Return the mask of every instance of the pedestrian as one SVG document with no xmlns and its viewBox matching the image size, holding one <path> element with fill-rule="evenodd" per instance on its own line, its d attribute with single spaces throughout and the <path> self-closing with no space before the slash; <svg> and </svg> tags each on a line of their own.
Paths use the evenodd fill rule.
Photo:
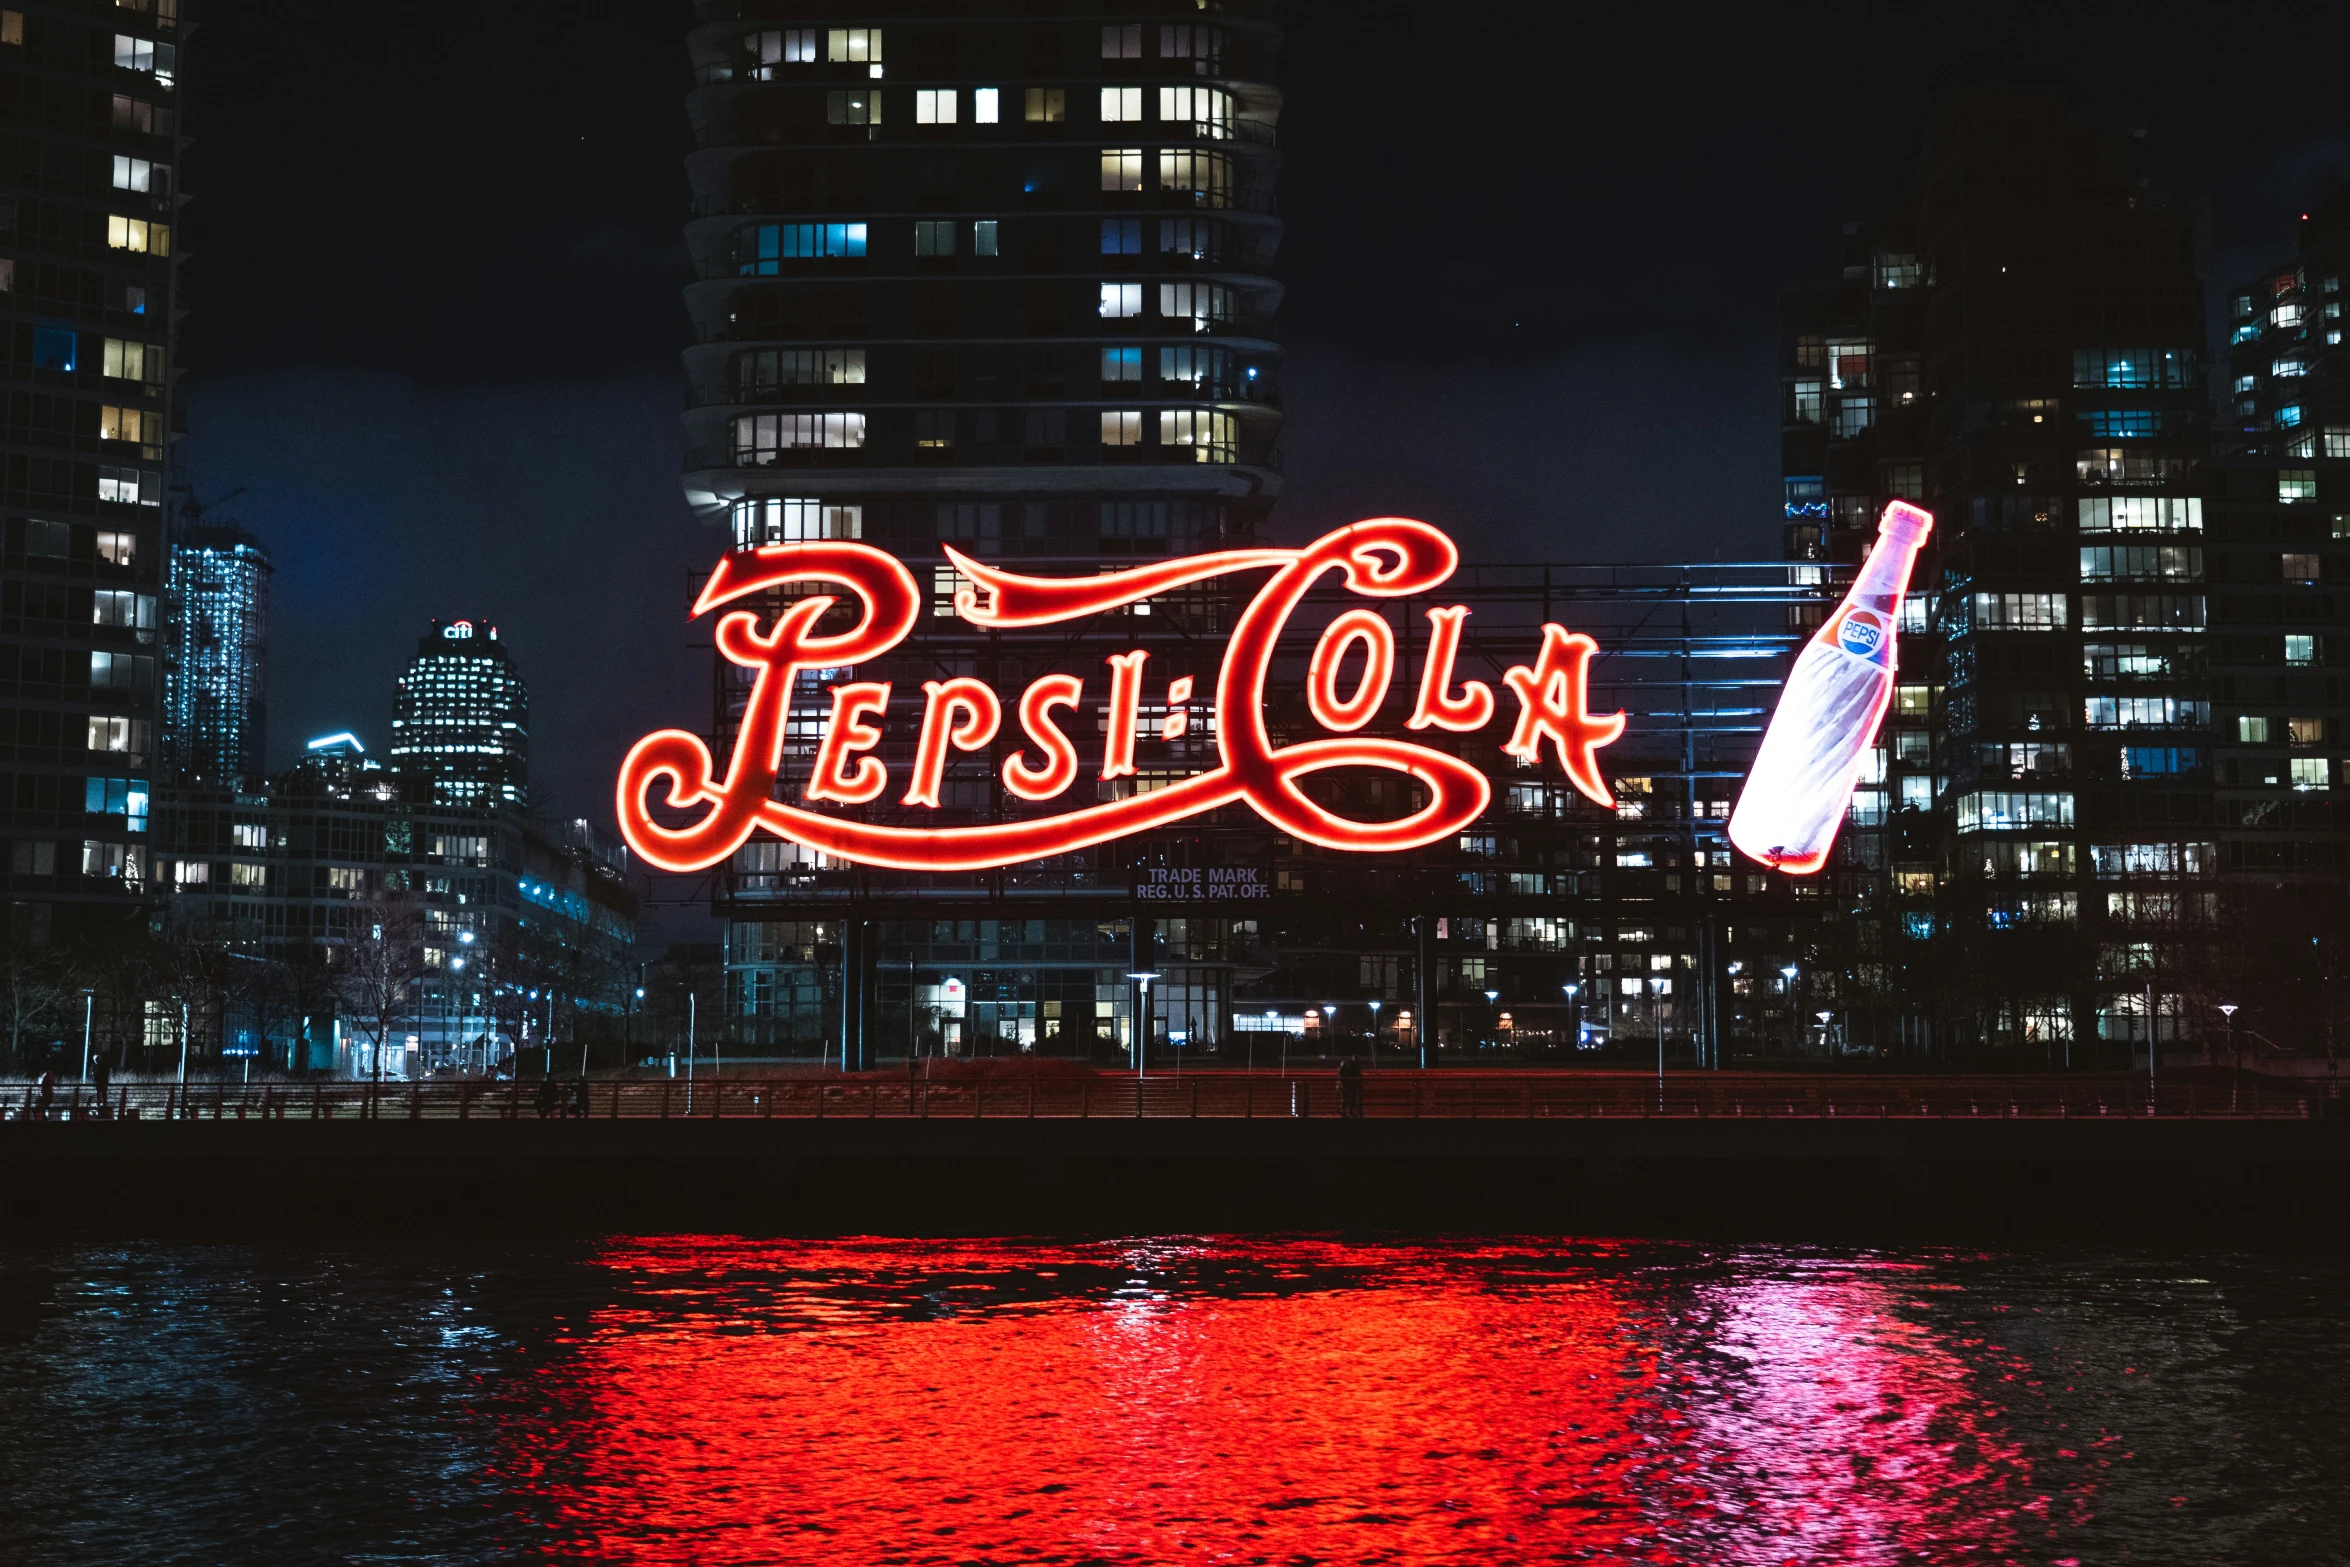
<svg viewBox="0 0 2350 1567">
<path fill-rule="evenodd" d="M 105 1103 L 109 1090 L 111 1074 L 110 1058 L 107 1052 L 101 1051 L 94 1056 L 92 1064 L 92 1078 L 95 1096 L 100 1114 L 105 1114 Z"/>
<path fill-rule="evenodd" d="M 557 1105 L 558 1091 L 558 1083 L 551 1077 L 542 1076 L 535 1098 L 537 1114 L 540 1119 L 545 1119 L 554 1113 Z"/>
<path fill-rule="evenodd" d="M 573 1112 L 576 1117 L 585 1118 L 590 1114 L 590 1088 L 588 1078 L 584 1074 L 576 1079 L 574 1087 Z"/>
<path fill-rule="evenodd" d="M 45 1070 L 39 1079 L 37 1105 L 34 1118 L 45 1121 L 49 1118 L 55 1094 L 56 1078 L 54 1070 Z"/>
<path fill-rule="evenodd" d="M 1359 1062 L 1348 1058 L 1338 1069 L 1342 1118 L 1361 1118 L 1363 1114 L 1363 1072 Z"/>
</svg>

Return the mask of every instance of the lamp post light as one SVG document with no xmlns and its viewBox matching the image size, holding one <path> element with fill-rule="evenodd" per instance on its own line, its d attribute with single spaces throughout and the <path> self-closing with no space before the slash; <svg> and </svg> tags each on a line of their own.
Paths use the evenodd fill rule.
<svg viewBox="0 0 2350 1567">
<path fill-rule="evenodd" d="M 1652 1019 L 1655 1028 L 1657 1049 L 1659 1105 L 1660 1113 L 1663 1107 L 1665 1086 L 1665 1033 L 1662 1022 L 1662 996 L 1670 981 L 1651 975 L 1648 982 L 1651 994 L 1652 1008 Z"/>
<path fill-rule="evenodd" d="M 1792 963 L 1783 967 L 1780 971 L 1786 982 L 1791 1023 L 1791 1047 L 1797 1054 L 1801 1053 L 1799 1003 L 1797 997 L 1798 966 Z"/>
<path fill-rule="evenodd" d="M 90 987 L 83 987 L 81 991 L 85 1001 L 85 1025 L 81 1080 L 86 1084 L 91 1081 L 92 1025 L 94 990 Z"/>
<path fill-rule="evenodd" d="M 1324 1026 L 1323 1035 L 1326 1049 L 1334 1051 L 1332 1044 L 1334 1037 L 1334 1024 L 1335 1006 L 1331 1004 L 1323 1004 L 1319 1009 L 1322 1015 Z"/>
<path fill-rule="evenodd" d="M 2233 1016 L 2239 1008 L 2237 1004 L 2223 1003 L 2217 1008 L 2223 1013 L 2226 1029 L 2226 1043 L 2231 1059 L 2232 1070 L 2231 1081 L 2231 1111 L 2236 1110 L 2240 1086 L 2240 1061 L 2236 1056 L 2233 1044 Z"/>
<path fill-rule="evenodd" d="M 1378 999 L 1371 999 L 1368 1004 L 1371 1014 L 1371 1029 L 1367 1055 L 1369 1060 L 1375 1062 L 1379 1022 L 1379 1015 L 1383 1002 Z"/>
<path fill-rule="evenodd" d="M 1822 1026 L 1822 1057 L 1828 1056 L 1831 1041 L 1830 1024 L 1833 1014 L 1833 1010 L 1820 1010 L 1814 1014 Z"/>
<path fill-rule="evenodd" d="M 1566 999 L 1568 1024 L 1574 1033 L 1576 1047 L 1580 1048 L 1582 1041 L 1579 1009 L 1576 999 L 1581 988 L 1580 983 L 1567 983 L 1562 986 L 1563 993 Z"/>
<path fill-rule="evenodd" d="M 1489 1013 L 1497 1006 L 1499 994 L 1498 989 L 1486 989 L 1483 993 L 1488 1002 L 1489 1008 Z M 1489 1015 L 1488 1026 L 1488 1045 L 1495 1043 L 1493 1036 L 1498 1027 Z"/>
<path fill-rule="evenodd" d="M 1149 993 L 1151 982 L 1160 976 L 1157 971 L 1138 971 L 1129 973 L 1126 978 L 1140 983 L 1140 1014 L 1134 1021 L 1133 1035 L 1138 1087 L 1145 1079 L 1150 1010 Z"/>
</svg>

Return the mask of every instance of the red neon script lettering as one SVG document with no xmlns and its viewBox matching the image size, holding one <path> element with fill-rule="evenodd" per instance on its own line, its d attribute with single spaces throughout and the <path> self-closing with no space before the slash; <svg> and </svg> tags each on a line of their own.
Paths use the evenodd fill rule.
<svg viewBox="0 0 2350 1567">
<path fill-rule="evenodd" d="M 1324 847 L 1365 851 L 1407 850 L 1451 836 L 1484 813 L 1491 785 L 1471 763 L 1418 744 L 1349 734 L 1383 704 L 1394 670 L 1394 633 L 1372 610 L 1348 611 L 1322 637 L 1308 704 L 1335 737 L 1275 746 L 1264 713 L 1273 651 L 1293 613 L 1320 579 L 1335 573 L 1346 592 L 1389 600 L 1433 591 L 1457 568 L 1457 550 L 1440 531 L 1413 519 L 1377 518 L 1340 528 L 1302 549 L 1250 549 L 1184 557 L 1097 577 L 1032 579 L 947 551 L 971 586 L 957 593 L 958 614 L 978 627 L 1035 627 L 1082 618 L 1230 572 L 1270 572 L 1234 625 L 1216 682 L 1217 767 L 1147 793 L 1055 814 L 967 826 L 929 828 L 850 820 L 775 798 L 793 684 L 799 672 L 852 665 L 884 655 L 911 631 L 921 602 L 912 574 L 884 552 L 849 541 L 769 546 L 723 559 L 693 610 L 697 615 L 757 591 L 809 580 L 845 585 L 863 609 L 856 626 L 827 638 L 813 632 L 836 599 L 820 595 L 792 603 L 763 638 L 750 611 L 729 612 L 717 627 L 721 653 L 757 673 L 723 781 L 703 740 L 673 729 L 648 736 L 629 752 L 617 785 L 618 820 L 631 848 L 662 871 L 697 872 L 728 858 L 758 829 L 853 863 L 900 869 L 979 870 L 1077 850 L 1241 802 L 1290 836 Z M 1509 750 L 1527 756 L 1552 738 L 1579 790 L 1610 804 L 1593 752 L 1621 732 L 1623 718 L 1595 719 L 1583 712 L 1590 641 L 1549 626 L 1536 668 L 1508 673 L 1525 709 Z M 886 707 L 886 685 L 856 681 L 835 688 L 833 714 L 804 794 L 809 801 L 870 802 L 887 786 L 870 718 Z M 987 745 L 1000 723 L 1000 703 L 975 681 L 932 682 L 907 802 L 934 804 L 947 751 Z M 1019 720 L 1043 765 L 1013 754 L 1001 770 L 1009 792 L 1039 802 L 1065 792 L 1077 775 L 1076 750 L 1051 713 L 1081 700 L 1077 676 L 1040 678 L 1020 699 Z M 1299 787 L 1306 776 L 1338 767 L 1374 767 L 1416 779 L 1426 799 L 1409 817 L 1366 822 L 1333 813 Z M 1462 610 L 1439 611 L 1419 707 L 1443 728 L 1467 731 L 1480 705 L 1490 717 L 1491 690 L 1472 682 L 1455 698 L 1447 690 Z M 1132 774 L 1145 653 L 1115 655 L 1103 777 Z M 1337 699 L 1337 665 L 1353 641 L 1366 643 L 1364 678 L 1348 699 Z M 1181 735 L 1190 681 L 1171 680 L 1162 737 Z M 698 822 L 673 828 L 654 819 L 649 801 L 655 785 L 668 812 L 705 808 Z"/>
<path fill-rule="evenodd" d="M 1336 732 L 1352 732 L 1367 723 L 1384 699 L 1392 678 L 1395 652 L 1394 635 L 1384 619 L 1368 609 L 1356 609 L 1338 616 L 1323 632 L 1310 663 L 1306 689 L 1309 708 L 1317 722 Z M 1338 671 L 1350 645 L 1361 641 L 1366 651 L 1365 669 L 1354 695 L 1342 701 L 1337 694 Z"/>
<path fill-rule="evenodd" d="M 1546 623 L 1543 642 L 1534 667 L 1512 666 L 1502 678 L 1521 701 L 1520 717 L 1505 752 L 1539 762 L 1542 739 L 1551 739 L 1570 780 L 1585 797 L 1612 809 L 1614 802 L 1597 765 L 1596 748 L 1613 742 L 1625 730 L 1625 713 L 1597 717 L 1588 713 L 1588 666 L 1597 646 L 1590 637 Z"/>
<path fill-rule="evenodd" d="M 1496 698 L 1490 686 L 1474 680 L 1464 685 L 1458 698 L 1450 694 L 1454 667 L 1463 627 L 1470 610 L 1464 605 L 1427 610 L 1431 631 L 1418 701 L 1407 727 L 1414 729 L 1436 727 L 1455 732 L 1472 732 L 1486 726 L 1494 716 Z"/>
<path fill-rule="evenodd" d="M 1040 678 L 1023 693 L 1018 710 L 1021 727 L 1046 759 L 1043 768 L 1031 768 L 1020 754 L 1007 757 L 1001 772 L 1006 789 L 1017 798 L 1035 803 L 1057 797 L 1075 780 L 1079 765 L 1075 746 L 1051 718 L 1051 709 L 1058 706 L 1074 707 L 1082 697 L 1082 681 L 1074 675 L 1056 674 Z"/>
<path fill-rule="evenodd" d="M 1001 723 L 1001 705 L 993 690 L 974 678 L 960 677 L 945 682 L 925 682 L 926 705 L 911 784 L 902 803 L 935 807 L 940 804 L 940 790 L 948 747 L 966 751 L 981 749 L 993 739 Z"/>
</svg>

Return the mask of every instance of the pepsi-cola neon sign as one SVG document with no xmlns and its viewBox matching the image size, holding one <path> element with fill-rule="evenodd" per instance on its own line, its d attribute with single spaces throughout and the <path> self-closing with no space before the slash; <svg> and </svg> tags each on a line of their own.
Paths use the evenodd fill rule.
<svg viewBox="0 0 2350 1567">
<path fill-rule="evenodd" d="M 672 729 L 644 736 L 625 757 L 616 791 L 619 823 L 629 846 L 657 869 L 684 874 L 720 864 L 761 831 L 848 862 L 904 870 L 983 870 L 1083 849 L 1241 802 L 1297 840 L 1336 850 L 1396 852 L 1434 843 L 1477 820 L 1492 798 L 1485 774 L 1457 756 L 1403 739 L 1359 734 L 1386 702 L 1396 675 L 1395 629 L 1371 607 L 1347 609 L 1321 632 L 1306 673 L 1307 710 L 1329 736 L 1276 746 L 1264 716 L 1271 659 L 1292 615 L 1319 580 L 1335 573 L 1346 591 L 1375 601 L 1433 592 L 1457 569 L 1458 550 L 1440 530 L 1420 521 L 1382 517 L 1341 527 L 1302 549 L 1230 549 L 1089 577 L 1031 578 L 945 551 L 968 585 L 956 593 L 955 613 L 980 628 L 1032 628 L 1077 621 L 1215 577 L 1269 571 L 1231 632 L 1214 689 L 1218 766 L 1151 792 L 1045 815 L 972 825 L 928 827 L 862 821 L 817 807 L 866 805 L 896 789 L 901 806 L 936 809 L 949 756 L 988 749 L 1008 720 L 1004 697 L 972 677 L 927 681 L 911 770 L 897 780 L 877 754 L 892 687 L 887 681 L 838 680 L 799 804 L 776 798 L 793 687 L 801 674 L 848 668 L 885 656 L 909 635 L 924 605 L 915 577 L 893 556 L 855 541 L 775 544 L 722 558 L 693 607 L 694 617 L 790 583 L 845 587 L 860 613 L 847 630 L 817 631 L 838 596 L 824 592 L 792 600 L 762 631 L 758 612 L 734 608 L 715 625 L 719 652 L 756 675 L 723 776 L 702 737 Z M 1052 673 L 1035 680 L 1008 705 L 1025 743 L 1000 765 L 1002 787 L 1017 800 L 1041 805 L 1064 796 L 1085 768 L 1068 721 L 1106 677 L 1106 723 L 1096 777 L 1106 781 L 1136 774 L 1136 735 L 1151 677 L 1145 648 L 1110 654 L 1096 674 Z M 1587 711 L 1592 638 L 1547 624 L 1533 661 L 1502 676 L 1518 707 L 1504 753 L 1538 763 L 1548 745 L 1576 789 L 1600 807 L 1614 807 L 1596 752 L 1622 735 L 1626 715 Z M 1501 701 L 1491 686 L 1454 675 L 1467 606 L 1429 608 L 1429 634 L 1408 729 L 1474 733 L 1494 722 Z M 1402 819 L 1368 822 L 1333 813 L 1298 787 L 1307 775 L 1349 766 L 1406 774 L 1426 789 L 1426 803 Z M 1160 739 L 1186 733 L 1194 679 L 1166 680 Z M 658 821 L 647 803 L 656 788 L 669 812 L 702 813 L 685 826 Z M 1362 654 L 1350 689 L 1343 665 Z"/>
</svg>

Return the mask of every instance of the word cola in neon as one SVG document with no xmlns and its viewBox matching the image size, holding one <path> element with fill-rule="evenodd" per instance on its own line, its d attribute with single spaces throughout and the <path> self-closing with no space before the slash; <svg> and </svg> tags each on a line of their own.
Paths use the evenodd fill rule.
<svg viewBox="0 0 2350 1567">
<path fill-rule="evenodd" d="M 1302 549 L 1242 549 L 1202 554 L 1087 578 L 1023 577 L 946 551 L 971 586 L 957 592 L 956 613 L 981 628 L 1031 628 L 1070 622 L 1229 573 L 1270 571 L 1235 623 L 1216 679 L 1217 766 L 1146 794 L 1050 814 L 973 825 L 930 827 L 863 821 L 810 806 L 861 806 L 898 788 L 900 805 L 936 809 L 948 754 L 988 748 L 1006 723 L 1002 696 L 971 677 L 928 682 L 910 776 L 897 782 L 877 754 L 891 686 L 874 680 L 832 683 L 830 710 L 799 805 L 775 798 L 793 686 L 800 673 L 846 668 L 884 656 L 912 631 L 923 603 L 913 575 L 888 553 L 847 540 L 775 545 L 724 557 L 694 604 L 696 617 L 753 594 L 805 581 L 846 587 L 860 613 L 849 629 L 818 634 L 836 595 L 797 598 L 762 632 L 757 613 L 739 608 L 719 618 L 715 640 L 724 657 L 756 674 L 723 776 L 701 737 L 671 729 L 645 736 L 626 756 L 617 787 L 618 822 L 631 849 L 662 870 L 692 873 L 722 862 L 760 831 L 854 863 L 910 870 L 979 870 L 1074 851 L 1240 802 L 1300 841 L 1345 851 L 1398 852 L 1438 841 L 1476 820 L 1491 802 L 1486 776 L 1461 758 L 1406 740 L 1357 734 L 1386 701 L 1395 676 L 1394 629 L 1371 608 L 1347 609 L 1322 630 L 1308 667 L 1307 708 L 1328 737 L 1275 746 L 1264 717 L 1271 658 L 1292 614 L 1321 577 L 1335 573 L 1346 591 L 1377 601 L 1432 592 L 1457 569 L 1458 551 L 1444 534 L 1422 521 L 1383 517 L 1341 527 Z M 1548 741 L 1574 787 L 1598 805 L 1614 806 L 1595 753 L 1623 733 L 1625 715 L 1587 712 L 1591 638 L 1546 624 L 1533 664 L 1510 667 L 1502 678 L 1519 707 L 1505 753 L 1538 762 Z M 1074 785 L 1082 764 L 1059 714 L 1084 701 L 1085 678 L 1057 672 L 1030 683 L 1012 708 L 1025 744 L 1001 764 L 1002 786 L 1019 800 L 1043 804 Z M 1430 608 L 1430 637 L 1409 728 L 1474 733 L 1496 718 L 1495 691 L 1453 673 L 1467 606 Z M 1366 822 L 1333 813 L 1298 787 L 1302 777 L 1341 766 L 1384 769 L 1418 780 L 1428 797 L 1410 816 Z M 1108 721 L 1098 777 L 1133 775 L 1135 734 L 1148 678 L 1146 649 L 1106 658 Z M 1194 680 L 1169 681 L 1162 738 L 1182 737 Z M 670 812 L 702 812 L 689 826 L 665 825 L 647 803 L 656 786 Z M 1352 692 L 1342 691 L 1341 664 L 1359 647 L 1364 669 Z"/>
</svg>

